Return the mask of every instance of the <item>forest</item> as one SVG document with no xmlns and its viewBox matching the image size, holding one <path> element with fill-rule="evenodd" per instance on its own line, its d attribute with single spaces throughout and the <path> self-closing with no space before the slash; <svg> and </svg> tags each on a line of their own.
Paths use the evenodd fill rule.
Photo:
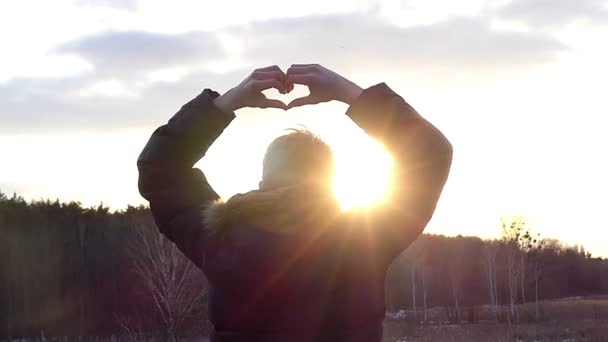
<svg viewBox="0 0 608 342">
<path fill-rule="evenodd" d="M 148 208 L 141 206 L 113 212 L 103 205 L 86 209 L 80 204 L 45 200 L 27 201 L 17 195 L 0 194 L 0 295 L 0 340 L 18 337 L 81 336 L 159 336 L 174 339 L 180 336 L 204 336 L 208 328 L 206 313 L 207 285 L 204 275 L 171 244 L 158 233 Z M 442 321 L 456 323 L 485 319 L 512 323 L 542 320 L 545 314 L 543 302 L 550 299 L 608 294 L 608 260 L 593 257 L 581 246 L 564 246 L 559 241 L 531 232 L 523 216 L 502 219 L 502 237 L 492 240 L 459 236 L 423 235 L 394 262 L 387 276 L 386 287 L 386 304 L 389 315 L 413 315 L 418 325 L 436 319 L 439 311 Z M 522 310 L 524 302 L 530 310 Z"/>
</svg>

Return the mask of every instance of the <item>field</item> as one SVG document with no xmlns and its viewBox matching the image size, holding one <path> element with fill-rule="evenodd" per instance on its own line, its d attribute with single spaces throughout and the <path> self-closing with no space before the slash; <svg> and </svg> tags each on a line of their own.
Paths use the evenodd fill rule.
<svg viewBox="0 0 608 342">
<path fill-rule="evenodd" d="M 475 308 L 475 313 L 478 317 L 475 323 L 451 324 L 443 321 L 443 308 L 434 308 L 429 311 L 429 319 L 427 324 L 423 324 L 412 318 L 407 318 L 408 313 L 412 316 L 413 312 L 406 312 L 406 319 L 386 319 L 385 324 L 384 342 L 427 341 L 562 341 L 608 341 L 608 296 L 604 297 L 571 298 L 541 302 L 542 319 L 535 323 L 535 309 L 534 304 L 519 305 L 518 309 L 521 323 L 516 324 L 502 323 L 497 323 L 486 308 Z M 418 311 L 418 317 L 422 316 Z"/>
<path fill-rule="evenodd" d="M 598 296 L 594 297 L 580 297 L 546 301 L 540 302 L 542 317 L 538 324 L 535 320 L 535 304 L 520 305 L 518 308 L 520 323 L 496 322 L 495 317 L 486 307 L 476 307 L 473 311 L 469 308 L 465 314 L 475 313 L 475 323 L 464 322 L 457 324 L 445 322 L 444 308 L 433 308 L 428 311 L 427 323 L 420 321 L 422 314 L 419 310 L 417 320 L 411 311 L 403 311 L 404 317 L 392 318 L 388 314 L 385 321 L 383 342 L 408 342 L 412 341 L 431 342 L 447 341 L 452 342 L 486 341 L 507 342 L 543 342 L 547 341 L 572 342 L 579 341 L 608 342 L 608 296 Z M 95 337 L 82 337 L 77 340 L 103 342 L 135 341 L 136 340 L 124 335 L 99 338 Z M 36 338 L 13 340 L 21 342 L 38 341 L 42 342 L 53 341 L 68 341 L 73 339 L 67 338 L 47 338 L 41 336 Z M 182 338 L 183 341 L 209 342 L 208 338 L 204 336 L 193 338 Z M 137 341 L 160 340 L 156 339 L 137 339 Z M 507 306 L 501 309 L 507 311 Z"/>
</svg>

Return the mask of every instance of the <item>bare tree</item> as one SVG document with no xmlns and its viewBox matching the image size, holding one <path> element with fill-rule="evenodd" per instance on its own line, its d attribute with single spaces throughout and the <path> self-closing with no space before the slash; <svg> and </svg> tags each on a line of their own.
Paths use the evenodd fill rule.
<svg viewBox="0 0 608 342">
<path fill-rule="evenodd" d="M 409 262 L 410 283 L 412 303 L 412 311 L 417 319 L 417 306 L 416 301 L 417 297 L 416 292 L 417 289 L 416 284 L 416 272 L 420 250 L 419 245 L 419 239 L 407 249 L 405 254 L 406 258 Z"/>
<path fill-rule="evenodd" d="M 450 269 L 450 279 L 453 299 L 454 301 L 454 305 L 456 312 L 456 317 L 459 324 L 462 320 L 462 316 L 460 306 L 461 285 L 461 281 L 462 275 L 460 271 L 459 273 L 459 268 L 454 265 Z"/>
<path fill-rule="evenodd" d="M 484 247 L 485 267 L 486 275 L 488 282 L 488 287 L 490 298 L 491 310 L 494 315 L 497 320 L 498 318 L 498 307 L 499 301 L 498 301 L 497 278 L 497 272 L 496 263 L 498 248 L 498 243 L 495 241 L 488 241 Z"/>
<path fill-rule="evenodd" d="M 529 259 L 533 251 L 538 248 L 537 243 L 538 240 L 533 237 L 531 233 L 530 227 L 524 226 L 518 238 L 518 244 L 521 251 L 520 256 L 520 286 L 521 302 L 524 303 L 526 302 L 525 291 L 527 283 L 526 280 L 527 271 L 529 266 Z"/>
<path fill-rule="evenodd" d="M 460 300 L 462 283 L 463 273 L 462 271 L 463 267 L 463 262 L 464 251 L 459 244 L 452 244 L 449 253 L 449 260 L 447 261 L 448 267 L 448 275 L 454 308 L 455 309 L 454 322 L 460 323 L 462 320 L 460 305 Z"/>
<path fill-rule="evenodd" d="M 423 308 L 424 322 L 426 323 L 428 320 L 428 308 L 427 304 L 429 280 L 429 272 L 427 272 L 427 266 L 429 262 L 428 257 L 428 249 L 424 248 L 422 251 L 421 259 L 419 264 L 420 276 L 422 282 L 423 300 Z"/>
<path fill-rule="evenodd" d="M 536 237 L 530 241 L 531 245 L 530 246 L 531 250 L 529 252 L 533 267 L 532 268 L 534 273 L 535 291 L 535 316 L 537 322 L 540 318 L 539 293 L 539 282 L 541 274 L 542 266 L 541 261 L 541 253 L 544 243 L 544 242 L 540 237 L 540 233 L 538 233 Z"/>
<path fill-rule="evenodd" d="M 149 229 L 142 225 L 135 227 L 137 237 L 131 246 L 130 251 L 133 257 L 135 270 L 143 282 L 154 303 L 162 322 L 167 338 L 173 341 L 177 341 L 182 325 L 196 312 L 196 305 L 200 303 L 205 293 L 204 278 L 195 266 L 169 241 L 157 232 Z"/>
<path fill-rule="evenodd" d="M 501 218 L 502 227 L 501 236 L 501 242 L 505 248 L 506 255 L 507 281 L 509 294 L 510 312 L 510 319 L 517 321 L 518 317 L 518 313 L 516 305 L 518 298 L 518 290 L 521 291 L 520 280 L 524 273 L 522 269 L 522 251 L 520 242 L 526 228 L 526 222 L 522 216 L 519 215 L 508 218 L 510 219 Z"/>
<path fill-rule="evenodd" d="M 429 275 L 426 269 L 427 265 L 429 262 L 428 257 L 429 255 L 428 246 L 424 238 L 420 238 L 413 243 L 408 250 L 407 254 L 410 261 L 410 272 L 412 292 L 413 302 L 412 300 L 414 313 L 417 317 L 417 307 L 416 290 L 417 292 L 416 276 L 419 280 L 419 285 L 421 285 L 423 304 L 424 323 L 428 320 L 428 316 L 427 307 Z"/>
<path fill-rule="evenodd" d="M 422 287 L 423 291 L 423 319 L 425 323 L 428 321 L 427 298 L 427 292 L 428 294 L 427 287 L 427 273 L 424 266 L 423 266 L 421 270 Z"/>
<path fill-rule="evenodd" d="M 411 278 L 412 298 L 412 305 L 415 318 L 416 317 L 417 317 L 416 294 L 416 287 L 415 274 L 416 274 L 415 270 L 415 266 L 416 260 L 412 258 L 410 266 L 411 270 Z"/>
</svg>

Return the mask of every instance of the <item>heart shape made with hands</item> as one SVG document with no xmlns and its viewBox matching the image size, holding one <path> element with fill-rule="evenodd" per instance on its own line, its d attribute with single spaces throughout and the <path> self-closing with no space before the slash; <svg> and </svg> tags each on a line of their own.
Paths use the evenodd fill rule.
<svg viewBox="0 0 608 342">
<path fill-rule="evenodd" d="M 297 98 L 306 97 L 310 95 L 310 91 L 308 87 L 304 85 L 295 84 L 292 90 L 282 95 L 278 90 L 273 88 L 262 91 L 262 92 L 268 99 L 280 101 L 286 105 L 287 105 L 292 101 Z"/>
</svg>

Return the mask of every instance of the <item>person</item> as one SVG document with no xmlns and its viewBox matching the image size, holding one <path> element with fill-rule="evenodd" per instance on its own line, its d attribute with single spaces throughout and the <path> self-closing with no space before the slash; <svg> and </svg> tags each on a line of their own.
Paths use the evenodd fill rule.
<svg viewBox="0 0 608 342">
<path fill-rule="evenodd" d="M 154 132 L 138 159 L 140 193 L 147 199 L 159 230 L 205 273 L 210 287 L 209 315 L 212 325 L 211 342 L 268 341 L 381 341 L 385 314 L 384 279 L 390 263 L 419 236 L 431 218 L 449 173 L 452 157 L 452 146 L 443 135 L 383 82 L 364 90 L 354 83 L 326 68 L 316 65 L 292 65 L 285 73 L 277 66 L 257 69 L 241 83 L 222 95 L 208 89 L 186 104 L 165 124 Z M 235 117 L 234 111 L 246 107 L 289 109 L 334 100 L 350 105 L 346 115 L 367 133 L 385 146 L 394 160 L 394 177 L 389 199 L 385 204 L 353 211 L 341 211 L 332 192 L 333 159 L 330 148 L 314 134 L 300 129 L 279 137 L 269 147 L 263 160 L 263 175 L 258 190 L 236 195 L 222 203 L 201 171 L 193 167 Z M 288 104 L 263 96 L 262 90 L 274 88 L 283 93 L 291 91 L 294 84 L 307 85 L 311 93 Z"/>
</svg>

